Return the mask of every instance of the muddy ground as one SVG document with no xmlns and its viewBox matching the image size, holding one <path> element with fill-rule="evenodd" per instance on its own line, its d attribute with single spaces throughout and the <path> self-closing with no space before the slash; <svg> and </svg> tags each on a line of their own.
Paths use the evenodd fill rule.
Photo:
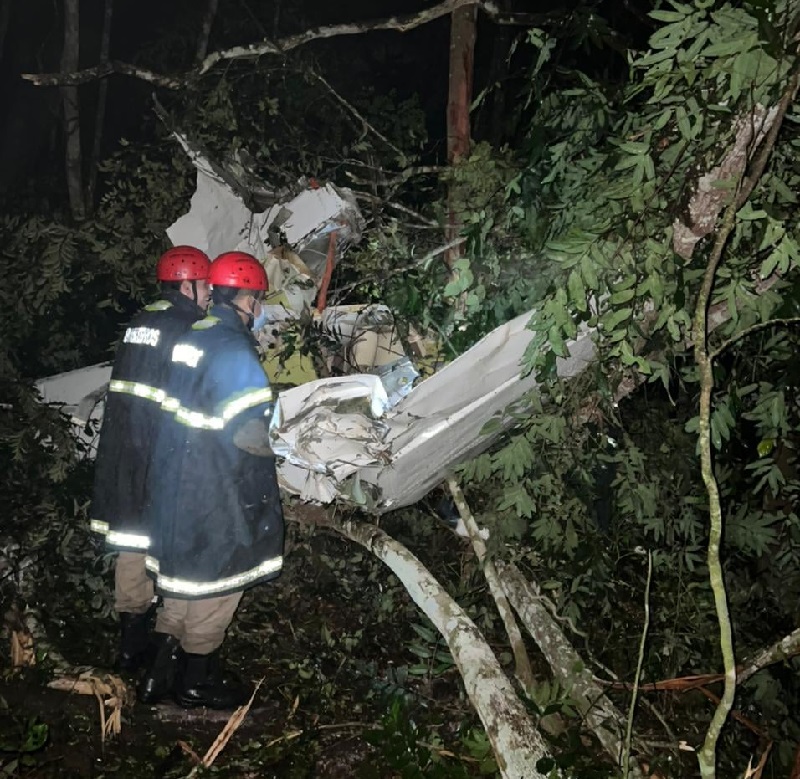
<svg viewBox="0 0 800 779">
<path fill-rule="evenodd" d="M 124 707 L 121 734 L 102 742 L 97 699 L 92 696 L 59 692 L 46 687 L 52 676 L 46 654 L 37 646 L 38 665 L 21 671 L 5 668 L 0 684 L 0 777 L 177 777 L 211 775 L 225 777 L 391 777 L 496 775 L 483 732 L 463 693 L 459 676 L 439 638 L 389 571 L 372 557 L 330 532 L 294 527 L 285 572 L 278 581 L 246 592 L 223 649 L 227 664 L 247 679 L 262 683 L 250 711 L 210 769 L 195 769 L 226 723 L 229 716 L 203 710 L 187 712 L 169 704 L 150 707 L 132 703 Z M 114 655 L 116 624 L 110 616 L 98 618 L 82 599 L 70 598 L 69 584 L 46 605 L 42 619 L 53 647 L 71 663 L 108 672 Z M 445 562 L 462 592 L 479 591 L 466 550 L 461 550 L 445 528 L 430 531 L 423 553 Z M 109 573 L 105 578 L 107 602 L 112 582 Z"/>
</svg>

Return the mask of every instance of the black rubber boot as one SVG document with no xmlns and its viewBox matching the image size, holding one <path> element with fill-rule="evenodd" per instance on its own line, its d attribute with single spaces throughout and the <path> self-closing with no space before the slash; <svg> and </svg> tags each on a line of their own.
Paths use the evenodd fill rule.
<svg viewBox="0 0 800 779">
<path fill-rule="evenodd" d="M 177 704 L 185 708 L 204 707 L 220 710 L 234 709 L 246 703 L 252 694 L 252 688 L 230 672 L 223 671 L 220 663 L 218 650 L 206 655 L 183 653 L 180 659 L 174 697 Z"/>
<path fill-rule="evenodd" d="M 143 614 L 135 614 L 124 612 L 119 614 L 120 620 L 120 640 L 115 665 L 117 671 L 125 673 L 132 673 L 139 669 L 145 660 L 149 642 L 149 634 L 150 611 Z"/>
<path fill-rule="evenodd" d="M 171 635 L 163 633 L 153 633 L 150 650 L 152 657 L 146 671 L 137 688 L 137 698 L 139 702 L 147 704 L 157 703 L 171 693 L 173 689 L 178 661 L 178 657 L 181 652 L 179 639 Z"/>
</svg>

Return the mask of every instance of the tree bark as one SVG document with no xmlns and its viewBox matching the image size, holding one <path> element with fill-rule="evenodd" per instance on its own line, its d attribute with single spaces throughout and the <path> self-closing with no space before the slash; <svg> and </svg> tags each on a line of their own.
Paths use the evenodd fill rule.
<svg viewBox="0 0 800 779">
<path fill-rule="evenodd" d="M 454 478 L 449 477 L 448 486 L 469 536 L 478 560 L 483 569 L 488 585 L 504 624 L 515 659 L 515 671 L 516 677 L 526 694 L 530 695 L 534 680 L 530 662 L 521 633 L 514 617 L 513 612 L 498 576 L 494 563 L 487 558 L 487 550 L 473 514 L 460 487 Z"/>
<path fill-rule="evenodd" d="M 449 75 L 449 88 L 447 110 L 447 158 L 449 166 L 454 166 L 469 155 L 471 143 L 470 118 L 470 106 L 472 98 L 477 5 L 468 5 L 454 10 L 451 16 Z M 459 201 L 458 185 L 451 180 L 448 193 L 448 219 L 445 235 L 446 242 L 453 242 L 460 235 L 463 219 L 463 206 Z M 447 264 L 451 269 L 460 252 L 454 248 L 444 256 Z"/>
<path fill-rule="evenodd" d="M 88 212 L 94 211 L 94 205 L 97 175 L 102 147 L 102 142 L 108 90 L 108 79 L 102 79 L 99 85 L 94 128 L 93 143 L 88 173 L 88 178 L 86 198 L 86 207 Z M 113 16 L 113 6 L 114 0 L 105 0 L 103 27 L 101 36 L 100 59 L 100 65 L 107 65 L 109 61 L 111 28 Z"/>
<path fill-rule="evenodd" d="M 331 519 L 330 525 L 347 538 L 361 545 L 387 565 L 400 580 L 412 598 L 444 637 L 464 682 L 465 689 L 483 724 L 494 751 L 501 774 L 506 779 L 545 779 L 536 767 L 538 761 L 547 755 L 547 749 L 540 733 L 534 727 L 526 710 L 500 666 L 493 652 L 474 623 L 411 552 L 374 525 Z"/>
<path fill-rule="evenodd" d="M 66 174 L 70 208 L 74 221 L 82 221 L 85 217 L 85 210 L 83 184 L 78 91 L 76 86 L 66 86 L 61 88 L 63 117 L 66 146 Z M 65 74 L 75 72 L 79 64 L 79 0 L 64 0 L 64 39 L 61 63 L 61 72 Z"/>
<path fill-rule="evenodd" d="M 800 627 L 769 647 L 760 651 L 754 656 L 745 660 L 742 667 L 737 671 L 737 683 L 741 684 L 765 667 L 773 663 L 785 660 L 800 652 Z"/>
<path fill-rule="evenodd" d="M 195 59 L 195 64 L 200 65 L 207 55 L 209 39 L 212 26 L 217 12 L 218 4 L 218 0 L 208 0 L 206 11 L 204 15 L 201 31 L 198 37 Z"/>
</svg>

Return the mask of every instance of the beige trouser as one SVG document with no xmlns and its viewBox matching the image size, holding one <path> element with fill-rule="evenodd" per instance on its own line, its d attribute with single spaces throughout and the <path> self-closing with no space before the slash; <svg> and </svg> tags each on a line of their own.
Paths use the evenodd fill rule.
<svg viewBox="0 0 800 779">
<path fill-rule="evenodd" d="M 136 614 L 144 614 L 150 606 L 154 595 L 154 587 L 152 579 L 147 575 L 145 567 L 145 557 L 144 553 L 120 552 L 117 558 L 115 570 L 115 610 L 120 613 L 125 612 Z"/>
<path fill-rule="evenodd" d="M 155 629 L 158 632 L 171 634 L 179 639 L 184 652 L 200 654 L 208 654 L 218 648 L 222 643 L 242 596 L 241 591 L 224 596 L 194 600 L 164 598 L 162 607 L 158 612 Z"/>
<path fill-rule="evenodd" d="M 200 654 L 207 654 L 218 648 L 222 643 L 242 596 L 241 591 L 230 595 L 196 600 L 165 598 L 157 616 L 155 630 L 178 638 L 185 652 Z M 144 614 L 151 605 L 154 593 L 153 581 L 145 571 L 145 555 L 140 553 L 120 552 L 117 559 L 115 574 L 115 611 Z"/>
</svg>

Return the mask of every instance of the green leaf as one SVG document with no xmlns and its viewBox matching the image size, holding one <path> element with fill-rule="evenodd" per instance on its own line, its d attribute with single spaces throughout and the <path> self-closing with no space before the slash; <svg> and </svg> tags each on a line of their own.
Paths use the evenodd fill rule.
<svg viewBox="0 0 800 779">
<path fill-rule="evenodd" d="M 773 451 L 776 441 L 772 438 L 767 438 L 760 441 L 757 446 L 757 450 L 759 457 L 765 457 L 769 455 Z"/>
<path fill-rule="evenodd" d="M 620 144 L 621 149 L 629 154 L 640 156 L 648 153 L 650 149 L 650 145 L 648 143 L 640 142 L 626 141 Z"/>
<path fill-rule="evenodd" d="M 626 289 L 612 294 L 610 298 L 610 303 L 613 305 L 617 305 L 627 303 L 634 297 L 635 291 L 634 289 Z"/>
<path fill-rule="evenodd" d="M 587 311 L 587 306 L 586 293 L 580 273 L 573 269 L 568 278 L 568 289 L 571 302 L 577 307 L 579 311 Z"/>
<path fill-rule="evenodd" d="M 634 310 L 629 307 L 607 312 L 600 319 L 599 324 L 605 333 L 609 333 L 613 331 L 622 323 L 627 321 L 631 316 Z"/>
<path fill-rule="evenodd" d="M 661 9 L 662 10 L 653 10 L 648 12 L 648 16 L 658 21 L 670 23 L 683 21 L 686 15 L 682 13 L 678 12 Z"/>
<path fill-rule="evenodd" d="M 599 282 L 594 263 L 591 256 L 585 255 L 581 258 L 580 267 L 584 282 L 590 289 L 597 290 L 599 286 Z"/>
<path fill-rule="evenodd" d="M 681 105 L 675 108 L 676 114 L 676 118 L 679 130 L 683 139 L 689 141 L 692 137 L 691 127 L 688 116 L 685 110 Z"/>
</svg>

